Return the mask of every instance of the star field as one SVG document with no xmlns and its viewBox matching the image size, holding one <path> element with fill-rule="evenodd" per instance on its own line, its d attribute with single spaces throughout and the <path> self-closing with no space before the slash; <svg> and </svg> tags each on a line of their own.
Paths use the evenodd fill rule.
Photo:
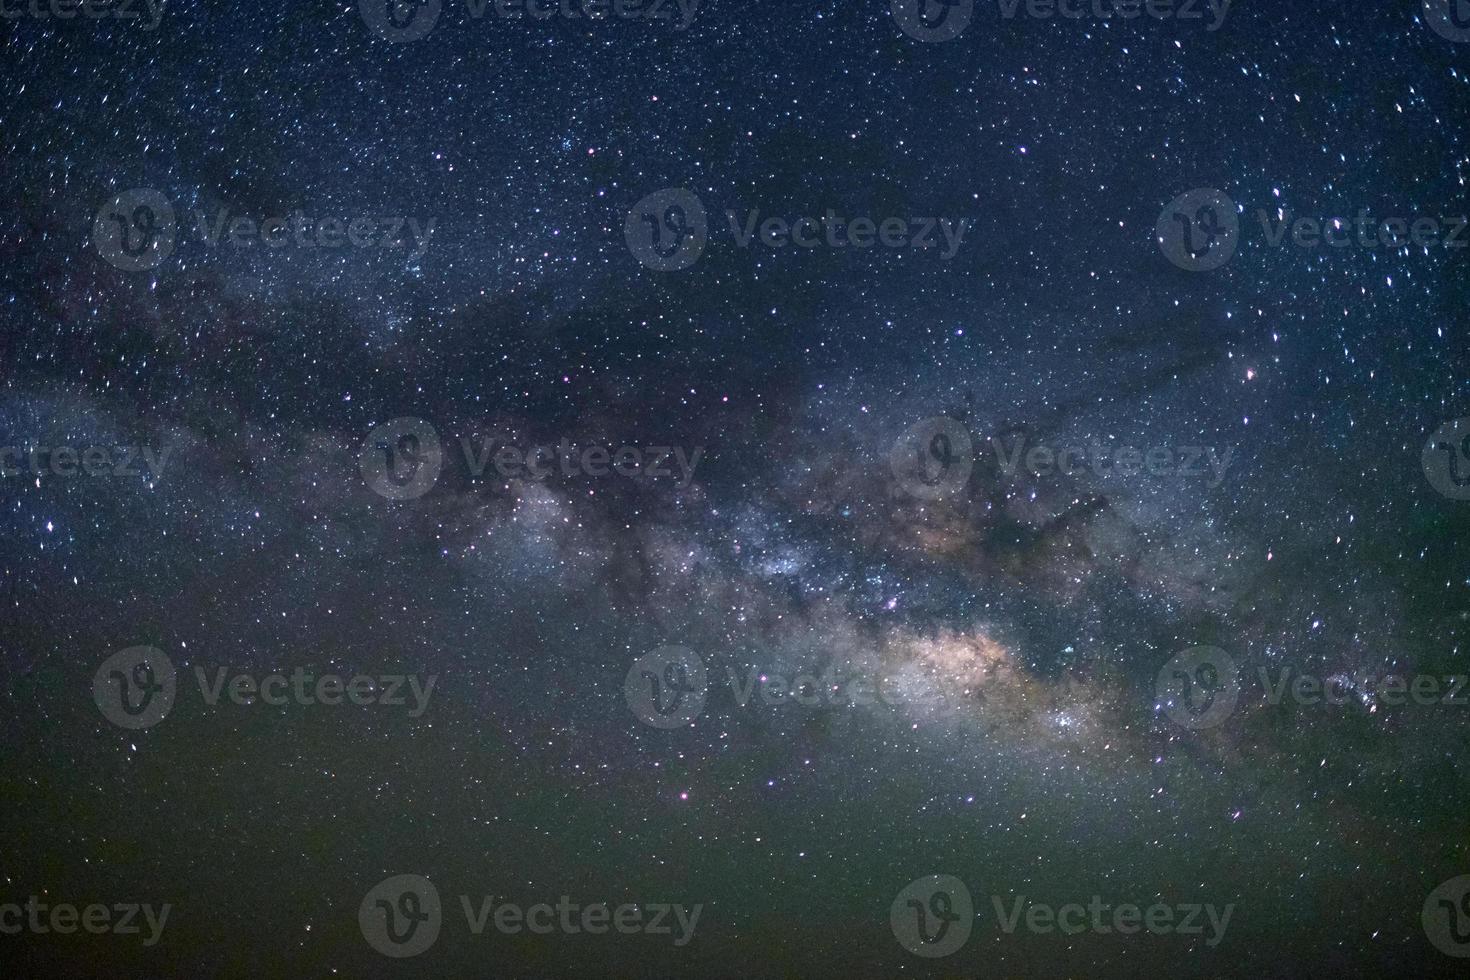
<svg viewBox="0 0 1470 980">
<path fill-rule="evenodd" d="M 160 939 L 0 927 L 7 976 L 1139 976 L 1453 976 L 1470 949 L 1470 898 L 1433 933 L 1431 892 L 1469 871 L 1470 700 L 1395 703 L 1382 679 L 1470 675 L 1470 425 L 1467 343 L 1467 204 L 1470 49 L 1432 28 L 1421 2 L 1232 4 L 1217 30 L 1206 19 L 1042 16 L 983 0 L 958 38 L 921 41 L 886 0 L 708 0 L 655 16 L 509 18 L 447 0 L 426 37 L 390 41 L 348 0 L 265 5 L 169 0 L 158 17 L 57 19 L 10 0 L 0 14 L 0 452 L 0 664 L 6 687 L 0 902 L 170 903 Z M 702 908 L 689 934 L 472 929 L 467 911 L 481 900 Z M 1006 903 L 1086 904 L 1233 907 L 1222 936 L 1003 928 Z M 907 885 L 954 875 L 974 898 L 968 941 L 947 956 L 915 955 L 890 907 Z M 372 888 L 399 874 L 433 881 L 444 909 L 433 947 L 399 959 L 374 949 Z M 139 646 L 162 651 L 177 686 L 165 716 L 128 728 L 103 705 L 157 677 L 103 664 Z M 373 704 L 291 690 L 296 672 L 373 679 Z M 1349 693 L 1334 704 L 1289 687 L 1302 674 Z M 1227 653 L 1203 672 L 1168 672 L 1197 647 Z M 913 237 L 930 220 L 934 247 L 887 243 L 889 217 Z M 396 707 L 381 679 L 435 679 L 419 706 L 406 681 Z M 685 267 L 659 272 L 647 259 L 673 240 Z M 686 192 L 674 209 L 643 204 L 666 188 Z M 418 906 L 383 902 L 391 931 Z M 249 675 L 253 701 L 229 693 L 233 675 Z"/>
</svg>

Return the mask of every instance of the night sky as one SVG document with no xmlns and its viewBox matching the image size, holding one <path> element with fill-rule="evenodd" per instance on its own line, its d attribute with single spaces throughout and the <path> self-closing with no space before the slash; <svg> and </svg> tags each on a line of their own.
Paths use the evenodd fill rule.
<svg viewBox="0 0 1470 980">
<path fill-rule="evenodd" d="M 72 0 L 0 0 L 0 734 L 0 971 L 15 977 L 1112 977 L 1463 976 L 1470 946 L 1470 695 L 1470 526 L 1470 1 L 1430 0 L 1166 3 L 1112 18 L 1113 1 L 943 0 L 606 0 L 547 0 L 543 19 L 473 3 L 174 0 L 71 10 Z M 1005 922 L 1015 905 L 1230 909 L 1224 931 L 1051 929 Z M 472 929 L 480 907 L 555 905 L 564 897 L 669 928 Z M 33 903 L 170 906 L 160 932 L 56 927 Z"/>
</svg>

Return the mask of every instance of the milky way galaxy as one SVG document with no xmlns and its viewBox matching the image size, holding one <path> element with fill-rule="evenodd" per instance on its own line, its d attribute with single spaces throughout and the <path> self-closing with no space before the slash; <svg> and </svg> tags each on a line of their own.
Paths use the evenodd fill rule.
<svg viewBox="0 0 1470 980">
<path fill-rule="evenodd" d="M 1458 976 L 1470 949 L 1470 361 L 1467 354 L 1470 22 L 1451 0 L 1291 4 L 938 0 L 299 1 L 284 5 L 0 0 L 0 581 L 7 814 L 0 852 L 0 968 L 7 976 L 984 977 Z"/>
</svg>

